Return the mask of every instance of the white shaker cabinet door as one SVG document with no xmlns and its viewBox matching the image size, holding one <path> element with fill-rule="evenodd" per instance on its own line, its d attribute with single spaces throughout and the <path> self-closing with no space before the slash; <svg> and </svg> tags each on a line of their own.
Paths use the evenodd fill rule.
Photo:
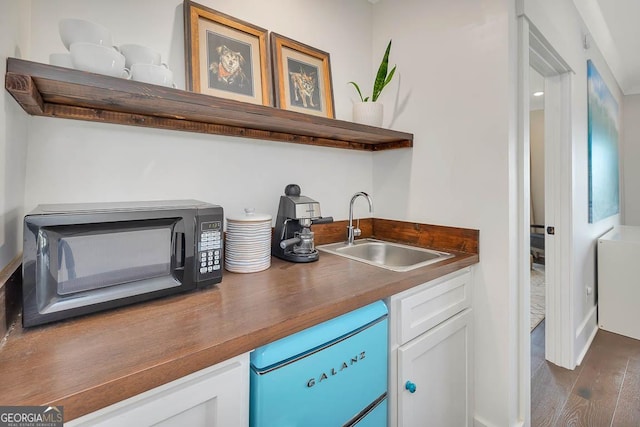
<svg viewBox="0 0 640 427">
<path fill-rule="evenodd" d="M 470 394 L 472 390 L 472 362 L 471 358 L 472 338 L 472 310 L 467 309 L 404 345 L 398 348 L 398 375 L 397 379 L 398 399 L 398 425 L 408 427 L 425 426 L 454 427 L 471 426 L 473 420 L 470 411 Z"/>
<path fill-rule="evenodd" d="M 137 426 L 180 427 L 207 427 L 248 426 L 249 402 L 249 354 L 246 353 L 153 389 L 66 423 L 65 426 L 73 427 L 84 426 L 124 427 Z"/>
</svg>

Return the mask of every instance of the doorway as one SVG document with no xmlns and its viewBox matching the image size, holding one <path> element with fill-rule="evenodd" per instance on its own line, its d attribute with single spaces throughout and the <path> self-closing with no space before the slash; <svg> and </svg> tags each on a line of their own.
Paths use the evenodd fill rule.
<svg viewBox="0 0 640 427">
<path fill-rule="evenodd" d="M 572 70 L 540 32 L 530 24 L 525 15 L 518 17 L 518 126 L 517 130 L 518 180 L 518 276 L 519 280 L 518 301 L 518 334 L 519 410 L 521 418 L 528 427 L 531 405 L 531 334 L 530 296 L 531 286 L 531 210 L 530 153 L 530 101 L 529 85 L 532 69 L 544 78 L 544 104 L 545 190 L 544 223 L 545 283 L 545 359 L 559 366 L 571 369 L 575 368 L 573 329 L 573 312 L 571 280 L 572 250 L 572 161 L 571 90 Z"/>
<path fill-rule="evenodd" d="M 530 278 L 530 302 L 531 332 L 545 317 L 545 294 L 546 288 L 545 263 L 545 182 L 544 116 L 544 77 L 534 69 L 530 67 L 529 78 L 530 109 L 529 107 L 530 139 L 530 222 L 531 226 L 530 243 L 530 257 L 531 263 Z"/>
</svg>

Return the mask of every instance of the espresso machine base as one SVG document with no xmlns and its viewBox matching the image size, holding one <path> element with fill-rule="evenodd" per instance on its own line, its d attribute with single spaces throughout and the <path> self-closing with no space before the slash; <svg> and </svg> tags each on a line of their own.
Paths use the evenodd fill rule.
<svg viewBox="0 0 640 427">
<path fill-rule="evenodd" d="M 288 261 L 300 263 L 305 263 L 317 261 L 319 258 L 319 251 L 314 248 L 313 252 L 306 254 L 286 253 L 288 252 L 281 253 L 271 254 L 277 257 Z"/>
</svg>

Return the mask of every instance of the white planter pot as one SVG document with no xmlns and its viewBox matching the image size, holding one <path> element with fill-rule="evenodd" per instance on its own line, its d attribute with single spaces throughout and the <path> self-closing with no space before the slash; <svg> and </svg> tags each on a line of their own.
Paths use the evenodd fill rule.
<svg viewBox="0 0 640 427">
<path fill-rule="evenodd" d="M 373 126 L 380 127 L 382 126 L 383 116 L 383 104 L 379 102 L 355 102 L 353 105 L 353 122 Z"/>
</svg>

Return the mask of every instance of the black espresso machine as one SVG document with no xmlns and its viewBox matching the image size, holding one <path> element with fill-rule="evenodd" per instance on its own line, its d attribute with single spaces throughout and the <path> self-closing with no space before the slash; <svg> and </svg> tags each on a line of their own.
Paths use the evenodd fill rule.
<svg viewBox="0 0 640 427">
<path fill-rule="evenodd" d="M 311 198 L 301 195 L 301 188 L 295 184 L 290 184 L 285 187 L 285 195 L 280 197 L 279 205 L 272 245 L 272 255 L 288 261 L 301 263 L 317 261 L 320 255 L 314 245 L 314 234 L 310 228 L 312 224 L 332 223 L 334 218 L 321 216 L 319 203 Z"/>
</svg>

